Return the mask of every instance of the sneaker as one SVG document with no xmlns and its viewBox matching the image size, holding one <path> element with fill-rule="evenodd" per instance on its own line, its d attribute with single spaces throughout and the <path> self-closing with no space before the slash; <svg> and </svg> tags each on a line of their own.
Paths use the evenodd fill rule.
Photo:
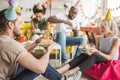
<svg viewBox="0 0 120 80">
<path fill-rule="evenodd" d="M 81 71 L 77 71 L 76 73 L 72 74 L 68 75 L 70 74 L 66 75 L 65 76 L 65 80 L 80 80 L 81 75 Z"/>
<path fill-rule="evenodd" d="M 77 71 L 75 74 L 75 79 L 73 80 L 80 80 L 82 74 L 81 71 Z"/>
<path fill-rule="evenodd" d="M 60 79 L 62 80 L 66 80 L 64 76 Z"/>
<path fill-rule="evenodd" d="M 65 80 L 74 80 L 74 76 L 75 78 L 74 74 L 67 74 L 69 75 L 65 75 Z"/>
</svg>

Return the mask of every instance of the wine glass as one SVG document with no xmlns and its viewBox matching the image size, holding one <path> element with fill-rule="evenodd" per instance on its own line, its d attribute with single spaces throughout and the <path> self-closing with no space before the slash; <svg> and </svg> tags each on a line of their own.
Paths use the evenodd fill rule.
<svg viewBox="0 0 120 80">
<path fill-rule="evenodd" d="M 56 31 L 54 29 L 54 31 L 50 33 L 50 35 L 54 42 L 56 40 L 57 34 L 56 36 Z"/>
</svg>

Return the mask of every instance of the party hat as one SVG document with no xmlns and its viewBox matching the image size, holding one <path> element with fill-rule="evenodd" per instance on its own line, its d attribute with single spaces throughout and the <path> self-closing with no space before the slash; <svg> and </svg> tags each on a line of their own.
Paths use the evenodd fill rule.
<svg viewBox="0 0 120 80">
<path fill-rule="evenodd" d="M 74 6 L 75 8 L 79 8 L 81 4 L 80 0 L 78 0 L 75 4 Z"/>
<path fill-rule="evenodd" d="M 112 19 L 112 14 L 110 9 L 109 8 L 105 17 L 105 19 L 109 20 Z"/>
<path fill-rule="evenodd" d="M 12 6 L 11 8 L 6 11 L 5 12 L 4 14 L 6 19 L 9 20 L 15 20 L 17 17 L 16 10 L 15 12 L 15 7 Z"/>
</svg>

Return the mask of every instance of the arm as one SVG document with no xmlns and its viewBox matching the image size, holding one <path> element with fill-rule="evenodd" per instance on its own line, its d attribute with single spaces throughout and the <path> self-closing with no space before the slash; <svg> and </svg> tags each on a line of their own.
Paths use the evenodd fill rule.
<svg viewBox="0 0 120 80">
<path fill-rule="evenodd" d="M 31 21 L 31 30 L 34 34 L 35 33 L 35 29 L 36 29 L 34 25 L 34 23 L 35 22 Z"/>
<path fill-rule="evenodd" d="M 120 42 L 118 38 L 116 38 L 113 42 L 112 46 L 109 53 L 107 54 L 106 54 L 102 52 L 97 49 L 95 49 L 95 48 L 89 51 L 90 53 L 89 52 L 90 55 L 94 53 L 94 52 L 98 52 L 99 54 L 100 55 L 105 58 L 105 59 L 110 60 L 112 59 L 114 55 L 117 51 L 119 47 Z"/>
<path fill-rule="evenodd" d="M 41 42 L 48 42 L 46 41 L 51 40 L 49 41 L 53 42 L 53 40 L 49 39 L 48 38 L 43 36 L 42 34 L 41 37 L 39 37 L 36 41 L 29 45 L 28 45 L 24 47 L 28 50 L 26 51 L 30 51 L 29 52 L 33 50 L 37 45 L 38 44 Z"/>
<path fill-rule="evenodd" d="M 28 45 L 24 47 L 28 50 L 27 51 L 31 52 L 37 45 L 39 42 L 40 44 L 40 42 L 42 38 L 43 37 L 41 37 L 36 40 L 36 41 L 29 45 Z"/>
<path fill-rule="evenodd" d="M 96 47 L 94 48 L 99 49 L 99 47 L 100 37 L 96 36 L 95 38 L 96 42 Z"/>
<path fill-rule="evenodd" d="M 110 51 L 108 55 L 103 53 L 104 52 L 99 51 L 100 55 L 107 59 L 107 60 L 111 60 L 114 55 L 117 51 L 119 47 L 120 42 L 118 38 L 117 37 L 114 41 Z"/>
<path fill-rule="evenodd" d="M 59 19 L 55 16 L 52 16 L 48 18 L 48 22 L 57 23 L 62 23 L 66 24 L 70 26 L 72 26 L 72 23 L 71 22 L 67 20 Z"/>
<path fill-rule="evenodd" d="M 118 38 L 117 37 L 114 41 L 109 53 L 107 54 L 104 53 L 95 48 L 93 48 L 93 49 L 88 51 L 87 53 L 88 55 L 92 55 L 94 52 L 98 52 L 99 54 L 100 55 L 105 58 L 105 59 L 110 60 L 112 59 L 114 55 L 117 51 L 119 47 L 119 44 L 120 42 Z M 100 46 L 99 45 L 98 42 L 96 47 Z"/>
<path fill-rule="evenodd" d="M 33 55 L 28 52 L 23 52 L 20 54 L 19 55 L 17 60 L 18 62 L 19 63 L 26 68 L 31 70 L 39 74 L 42 73 L 44 73 L 48 65 L 50 53 L 52 50 L 52 48 L 54 44 L 50 45 L 47 49 L 46 52 L 40 59 L 36 59 Z"/>
</svg>

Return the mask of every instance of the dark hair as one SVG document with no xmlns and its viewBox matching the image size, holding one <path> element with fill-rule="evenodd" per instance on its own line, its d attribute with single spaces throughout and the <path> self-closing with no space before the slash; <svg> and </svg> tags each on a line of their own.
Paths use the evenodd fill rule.
<svg viewBox="0 0 120 80">
<path fill-rule="evenodd" d="M 3 29 L 4 31 L 7 27 L 6 24 L 11 20 L 8 20 L 6 19 L 4 14 L 6 10 L 7 11 L 9 9 L 5 9 L 1 11 L 0 12 L 0 33 Z M 14 23 L 15 19 L 14 21 L 10 21 Z"/>
<path fill-rule="evenodd" d="M 1 30 L 6 29 L 6 23 L 9 21 L 5 18 L 4 13 L 7 9 L 3 9 L 5 10 L 0 11 L 0 33 L 1 31 Z"/>
<path fill-rule="evenodd" d="M 39 12 L 43 14 L 47 13 L 46 12 L 46 7 L 43 5 L 42 4 L 40 9 L 39 7 L 39 3 L 38 5 L 34 5 L 33 9 L 34 15 L 35 13 L 39 13 Z"/>
<path fill-rule="evenodd" d="M 70 10 L 78 9 L 76 7 L 72 6 L 71 6 Z"/>
</svg>

